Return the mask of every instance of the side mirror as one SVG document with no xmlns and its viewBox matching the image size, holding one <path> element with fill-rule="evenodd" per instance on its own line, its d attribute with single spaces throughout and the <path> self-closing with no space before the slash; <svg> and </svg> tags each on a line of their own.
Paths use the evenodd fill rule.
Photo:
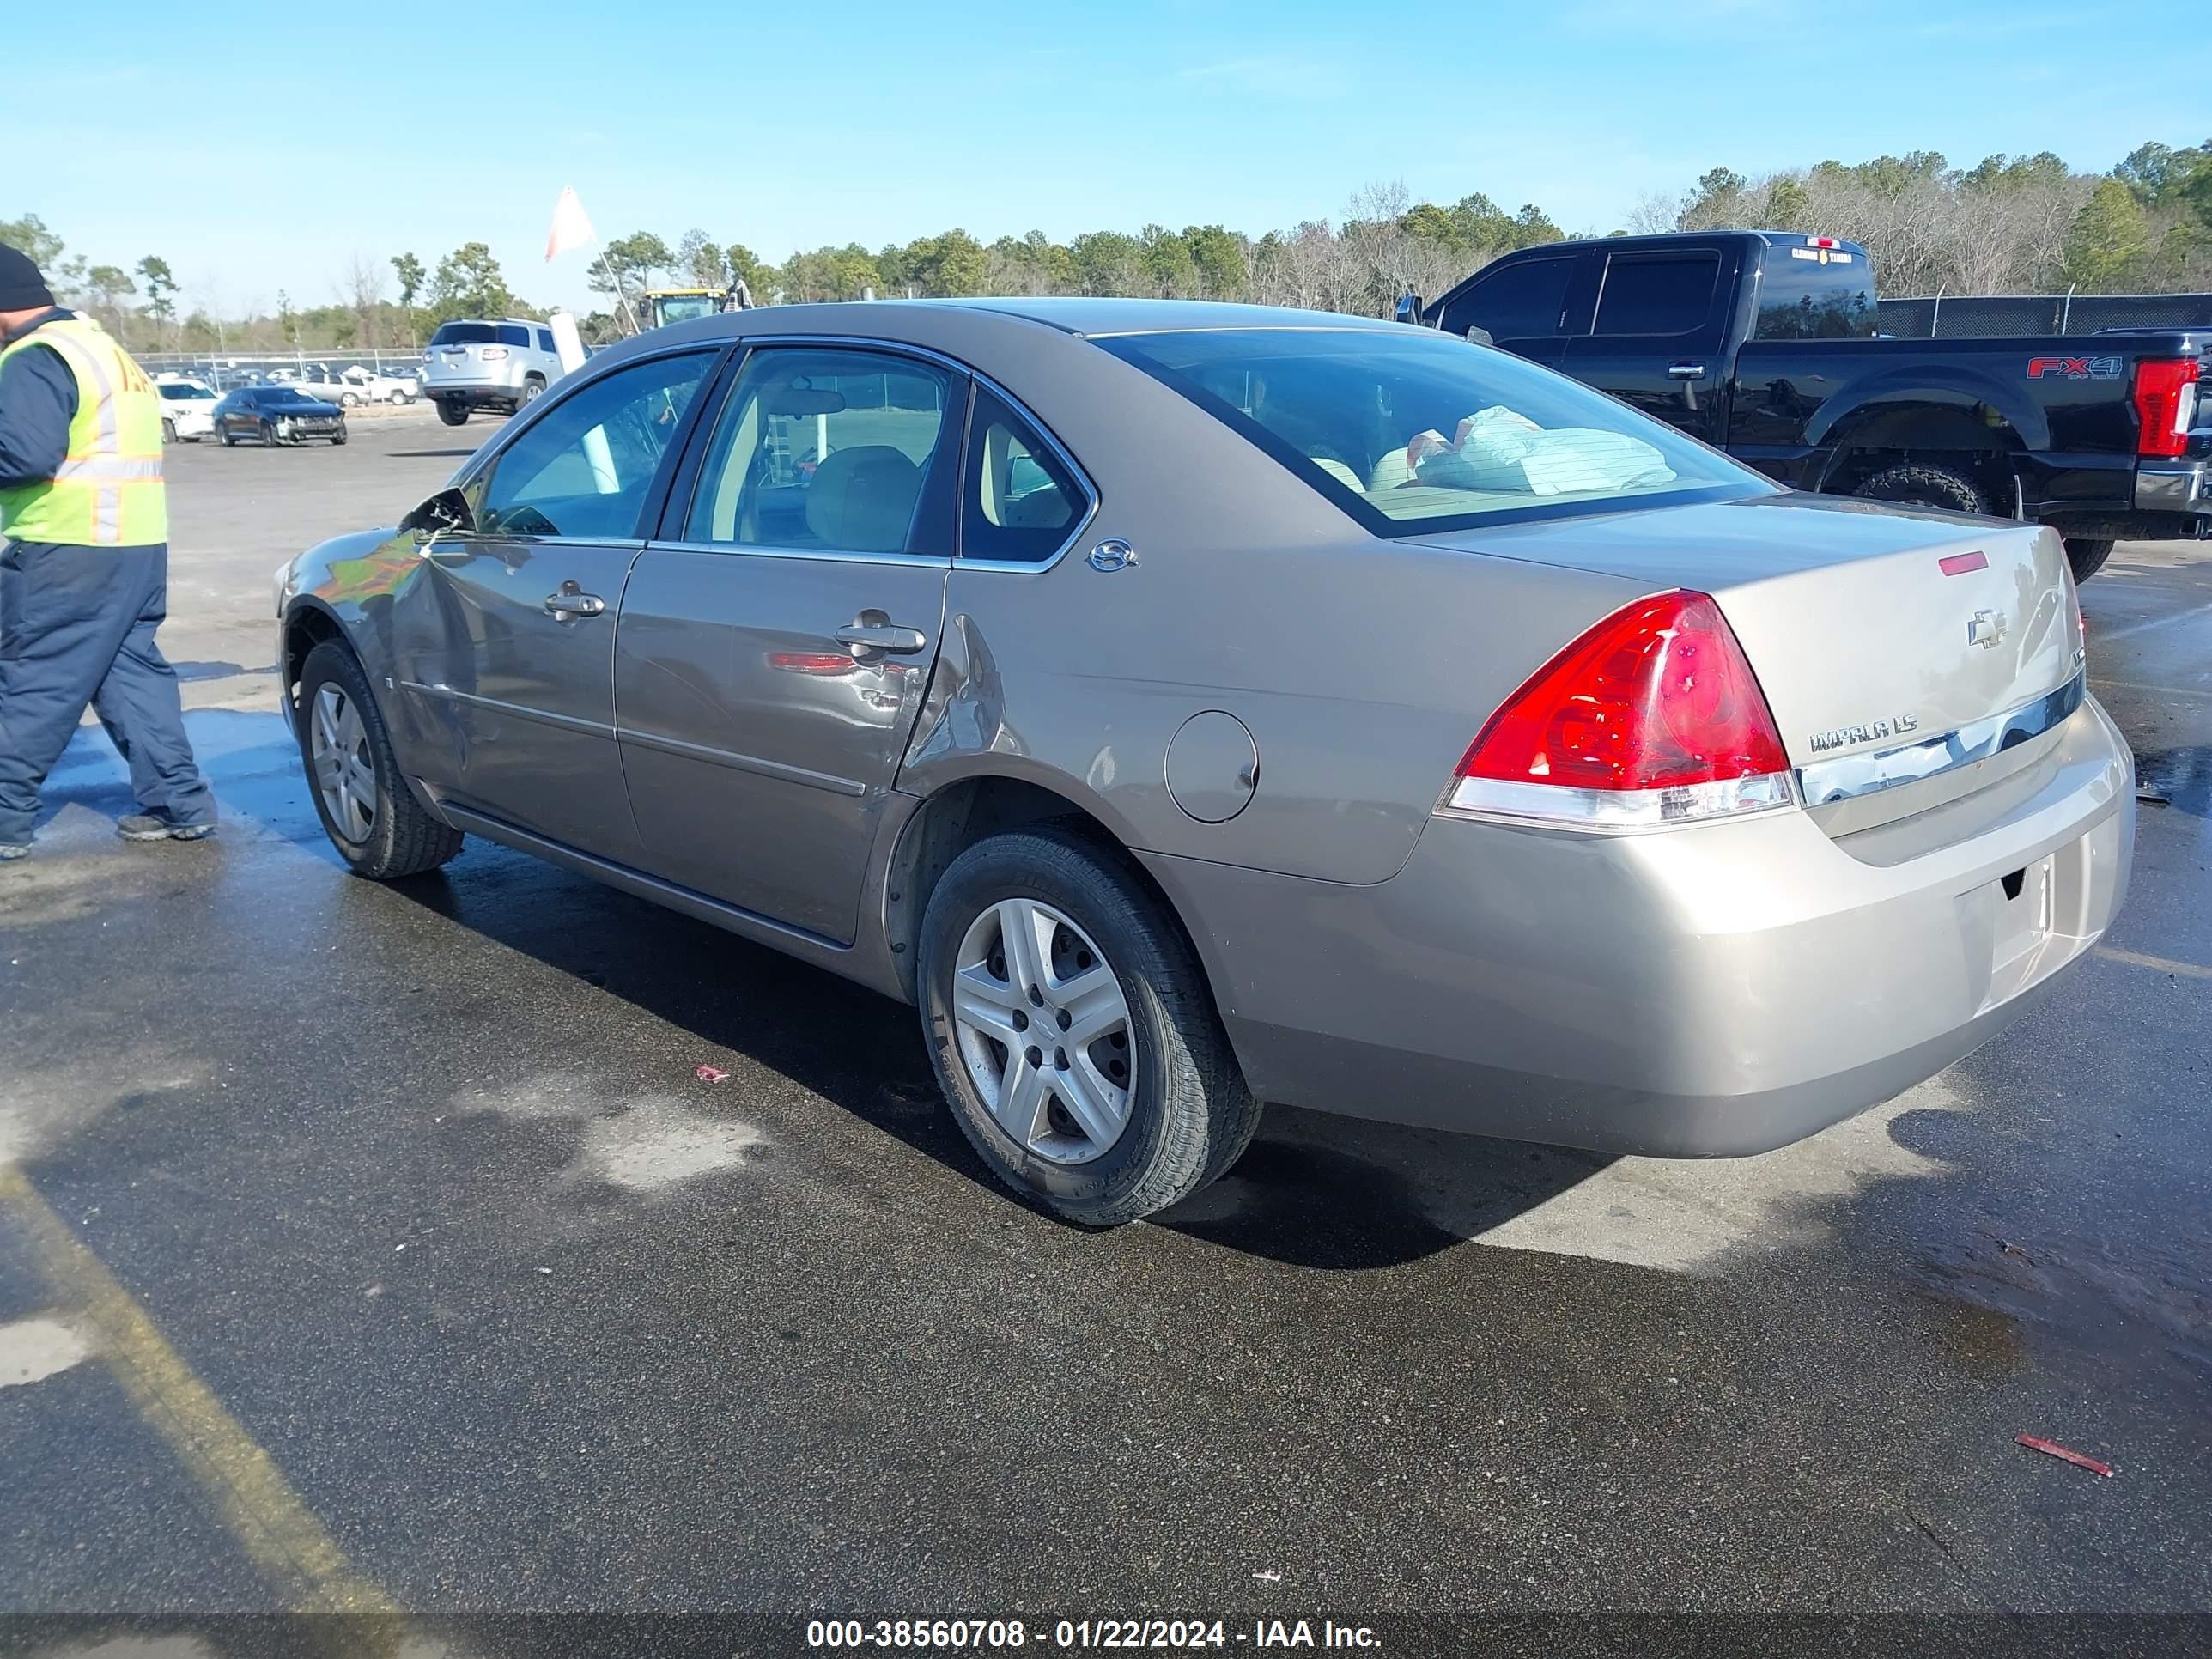
<svg viewBox="0 0 2212 1659">
<path fill-rule="evenodd" d="M 457 489 L 448 488 L 437 493 L 408 514 L 401 521 L 399 529 L 414 533 L 418 540 L 427 540 L 441 532 L 471 532 L 475 528 L 473 516 L 465 497 Z"/>
<path fill-rule="evenodd" d="M 1420 296 L 1409 289 L 1397 302 L 1394 319 L 1400 323 L 1418 325 L 1422 325 L 1424 303 Z"/>
</svg>

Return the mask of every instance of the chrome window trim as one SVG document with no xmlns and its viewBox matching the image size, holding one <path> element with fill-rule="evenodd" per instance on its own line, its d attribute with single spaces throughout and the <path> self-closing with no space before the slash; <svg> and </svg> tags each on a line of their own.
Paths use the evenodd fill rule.
<svg viewBox="0 0 2212 1659">
<path fill-rule="evenodd" d="M 2080 668 L 2058 689 L 2014 708 L 1942 734 L 1875 751 L 1838 757 L 1808 763 L 1797 769 L 1798 793 L 1807 806 L 1814 808 L 1935 777 L 1984 760 L 2055 728 L 2078 710 L 2086 698 L 2086 669 Z"/>
<path fill-rule="evenodd" d="M 838 562 L 913 566 L 946 569 L 954 562 L 951 554 L 916 554 L 902 552 L 870 552 L 822 547 L 805 548 L 780 545 L 659 539 L 645 544 L 649 550 L 682 552 L 723 557 L 766 557 Z"/>
<path fill-rule="evenodd" d="M 963 362 L 927 347 L 872 336 L 843 336 L 817 333 L 742 335 L 737 337 L 738 346 L 746 350 L 773 346 L 809 345 L 878 351 L 917 357 L 969 378 L 992 391 L 1042 437 L 1084 491 L 1087 505 L 1063 542 L 1048 558 L 1036 562 L 960 557 L 957 547 L 950 562 L 955 568 L 1040 574 L 1060 563 L 1082 538 L 1098 512 L 1102 500 L 1094 481 L 1045 422 L 1021 399 L 991 376 Z M 688 543 L 687 551 L 757 551 L 737 544 L 706 546 Z M 967 428 L 964 420 L 958 438 L 963 491 Z M 837 555 L 834 550 L 823 550 L 819 556 L 862 556 Z M 903 556 L 934 564 L 939 561 L 921 556 Z"/>
</svg>

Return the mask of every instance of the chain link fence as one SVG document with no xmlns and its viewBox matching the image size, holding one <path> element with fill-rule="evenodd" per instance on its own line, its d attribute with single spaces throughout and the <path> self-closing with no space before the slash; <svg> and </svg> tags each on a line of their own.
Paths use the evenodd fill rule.
<svg viewBox="0 0 2212 1659">
<path fill-rule="evenodd" d="M 414 378 L 425 359 L 421 347 L 386 347 L 354 349 L 296 349 L 279 352 L 234 350 L 186 352 L 137 351 L 131 355 L 152 376 L 201 380 L 222 391 L 234 386 L 263 383 L 273 380 L 332 380 L 356 366 L 381 375 L 403 379 Z"/>
<path fill-rule="evenodd" d="M 1943 295 L 1882 299 L 1878 303 L 1878 329 L 1882 334 L 1912 338 L 1984 337 L 2004 337 L 2091 334 L 2107 329 L 2172 326 L 2212 326 L 2212 294 L 2145 295 Z"/>
</svg>

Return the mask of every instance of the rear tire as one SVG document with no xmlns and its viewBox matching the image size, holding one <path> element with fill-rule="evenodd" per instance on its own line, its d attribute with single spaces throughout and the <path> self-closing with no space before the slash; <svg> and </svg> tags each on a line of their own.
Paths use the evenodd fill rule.
<svg viewBox="0 0 2212 1659">
<path fill-rule="evenodd" d="M 2066 538 L 2063 545 L 2077 585 L 2089 579 L 2103 568 L 2115 545 L 2113 539 Z"/>
<path fill-rule="evenodd" d="M 446 426 L 457 427 L 465 424 L 471 413 L 468 407 L 456 399 L 438 399 L 436 405 L 440 419 Z"/>
<path fill-rule="evenodd" d="M 1929 464 L 1908 464 L 1889 467 L 1864 479 L 1851 493 L 1861 498 L 1987 515 L 1991 507 L 1979 486 L 1967 475 L 1953 468 Z"/>
<path fill-rule="evenodd" d="M 380 882 L 422 873 L 447 862 L 463 848 L 463 835 L 428 814 L 405 783 L 367 677 L 346 645 L 332 639 L 314 647 L 302 665 L 295 726 L 310 789 L 325 833 L 355 873 Z M 373 784 L 364 811 L 355 812 L 347 802 L 360 800 L 364 774 Z"/>
<path fill-rule="evenodd" d="M 538 398 L 546 390 L 546 383 L 541 376 L 532 374 L 526 377 L 523 386 L 521 404 L 526 406 Z"/>
<path fill-rule="evenodd" d="M 162 422 L 163 442 L 167 443 L 178 442 L 178 434 L 173 421 L 165 418 Z"/>
<path fill-rule="evenodd" d="M 939 1079 L 959 1126 L 992 1171 L 1016 1193 L 1078 1224 L 1102 1228 L 1133 1221 L 1171 1206 L 1225 1171 L 1250 1144 L 1261 1107 L 1243 1077 L 1195 955 L 1174 920 L 1118 857 L 1073 832 L 1040 826 L 993 836 L 967 849 L 950 866 L 931 895 L 921 926 L 917 969 L 921 1018 Z M 1121 1085 L 1123 1102 L 1111 1135 L 1096 1135 L 1067 1104 L 1069 1085 L 1087 1090 L 1082 1062 L 1104 1055 L 1086 1075 Z M 1118 993 L 1120 1048 L 1109 1035 L 1071 1055 L 1060 1041 L 1060 1007 L 1079 1010 Z M 994 920 L 997 915 L 1036 916 L 1047 939 L 1032 955 L 1036 975 L 1051 986 L 1025 998 L 1018 988 L 1024 975 Z M 1017 1048 L 987 1035 L 989 1019 L 1001 1019 L 1042 1081 L 1034 1097 L 1048 1103 L 1035 1115 L 1018 1109 Z M 1103 966 L 1104 981 L 1059 1003 L 1060 988 L 1089 981 Z"/>
</svg>

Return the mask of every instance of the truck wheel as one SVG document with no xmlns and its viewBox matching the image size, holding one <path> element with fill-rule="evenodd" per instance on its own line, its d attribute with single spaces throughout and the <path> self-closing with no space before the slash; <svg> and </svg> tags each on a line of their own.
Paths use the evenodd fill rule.
<svg viewBox="0 0 2212 1659">
<path fill-rule="evenodd" d="M 546 390 L 546 383 L 542 377 L 535 374 L 526 376 L 522 391 L 522 403 L 526 404 L 535 400 Z"/>
<path fill-rule="evenodd" d="M 361 407 L 362 399 L 357 392 L 349 391 L 341 394 L 340 406 L 348 410 Z"/>
<path fill-rule="evenodd" d="M 1231 1049 L 1198 961 L 1172 917 L 1113 854 L 1073 833 L 1042 826 L 988 837 L 956 858 L 930 896 L 920 932 L 917 993 L 937 1075 L 961 1128 L 994 1174 L 1015 1191 L 1077 1224 L 1102 1228 L 1135 1220 L 1172 1205 L 1224 1172 L 1250 1142 L 1261 1111 Z"/>
<path fill-rule="evenodd" d="M 441 421 L 449 426 L 458 427 L 466 422 L 470 411 L 466 405 L 455 399 L 439 399 L 436 405 Z"/>
<path fill-rule="evenodd" d="M 1908 464 L 1890 467 L 1865 478 L 1852 493 L 1856 496 L 1878 501 L 1982 514 L 1990 513 L 1990 506 L 1979 487 L 1964 473 L 1948 467 L 1926 464 Z"/>
<path fill-rule="evenodd" d="M 2063 545 L 2077 585 L 2094 574 L 2104 567 L 2115 544 L 2113 539 L 2066 538 Z"/>
</svg>

